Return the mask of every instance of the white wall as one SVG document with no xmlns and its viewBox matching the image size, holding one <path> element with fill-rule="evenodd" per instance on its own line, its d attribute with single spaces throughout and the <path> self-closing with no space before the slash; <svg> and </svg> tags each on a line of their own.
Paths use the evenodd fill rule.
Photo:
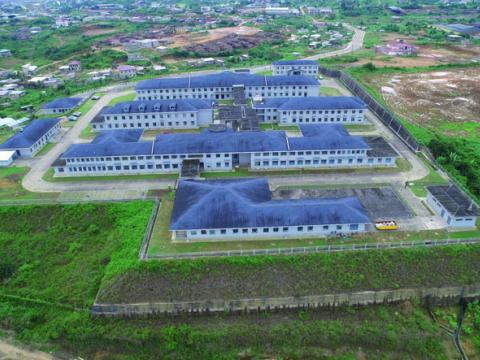
<svg viewBox="0 0 480 360">
<path fill-rule="evenodd" d="M 465 217 L 456 217 L 449 213 L 433 196 L 430 192 L 427 192 L 427 202 L 430 207 L 446 222 L 448 227 L 474 227 L 476 224 L 477 217 L 473 216 Z"/>
</svg>

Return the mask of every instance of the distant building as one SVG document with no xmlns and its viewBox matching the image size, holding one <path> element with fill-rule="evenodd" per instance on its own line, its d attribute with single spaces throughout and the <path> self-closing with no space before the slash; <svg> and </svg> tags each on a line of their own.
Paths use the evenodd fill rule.
<svg viewBox="0 0 480 360">
<path fill-rule="evenodd" d="M 126 79 L 133 78 L 137 73 L 137 69 L 135 66 L 127 65 L 119 65 L 116 70 L 117 74 L 120 79 Z"/>
<path fill-rule="evenodd" d="M 447 185 L 439 185 L 427 186 L 427 203 L 440 217 L 446 221 L 448 227 L 475 227 L 477 218 L 480 212 L 478 208 L 470 198 L 456 186 L 452 184 Z"/>
<path fill-rule="evenodd" d="M 2 144 L 0 144 L 0 150 L 10 150 L 15 152 L 15 157 L 32 157 L 46 145 L 52 137 L 56 135 L 60 129 L 60 120 L 55 118 L 53 119 L 40 119 L 34 120 L 21 131 L 15 134 Z"/>
<path fill-rule="evenodd" d="M 254 108 L 261 122 L 276 123 L 283 125 L 314 123 L 325 123 L 362 124 L 366 122 L 365 118 L 365 114 L 367 107 L 365 103 L 357 97 L 341 96 L 317 96 L 315 97 L 293 98 L 282 98 L 266 99 L 259 103 L 254 102 L 252 107 Z"/>
<path fill-rule="evenodd" d="M 402 39 L 397 39 L 397 40 L 389 43 L 383 46 L 380 45 L 375 47 L 376 51 L 389 56 L 409 56 L 413 55 L 417 53 L 417 48 L 409 43 Z"/>
<path fill-rule="evenodd" d="M 28 84 L 38 87 L 42 86 L 47 87 L 57 88 L 58 87 L 62 84 L 62 80 L 53 76 L 36 76 L 28 80 Z"/>
<path fill-rule="evenodd" d="M 176 78 L 162 78 L 142 81 L 136 86 L 137 100 L 172 99 L 183 99 L 190 98 L 218 100 L 223 99 L 233 99 L 233 93 L 234 85 L 237 91 L 243 91 L 246 98 L 252 98 L 257 95 L 263 98 L 286 97 L 297 97 L 316 96 L 319 92 L 319 82 L 315 79 L 309 76 L 264 76 L 247 73 L 222 72 L 215 74 Z"/>
<path fill-rule="evenodd" d="M 331 7 L 307 7 L 306 9 L 308 14 L 313 15 L 331 16 L 335 15 L 334 14 L 334 12 Z"/>
<path fill-rule="evenodd" d="M 70 61 L 68 65 L 68 70 L 71 72 L 77 72 L 81 70 L 81 62 L 77 60 L 72 60 L 74 61 Z"/>
<path fill-rule="evenodd" d="M 298 9 L 286 7 L 266 7 L 264 11 L 266 15 L 285 16 L 296 16 L 300 15 L 300 13 Z"/>
<path fill-rule="evenodd" d="M 41 112 L 44 114 L 62 114 L 70 111 L 74 109 L 79 106 L 79 104 L 84 100 L 81 98 L 60 98 L 49 102 L 42 106 Z"/>
<path fill-rule="evenodd" d="M 240 131 L 236 132 L 231 129 L 206 129 L 199 133 L 178 133 L 157 135 L 154 141 L 141 140 L 143 129 L 133 130 L 124 129 L 101 131 L 97 137 L 90 143 L 73 144 L 65 151 L 53 166 L 57 175 L 68 176 L 137 174 L 176 173 L 181 172 L 184 160 L 196 160 L 200 169 L 207 171 L 229 171 L 238 166 L 256 170 L 268 170 L 370 167 L 374 166 L 389 167 L 394 166 L 398 153 L 381 137 L 363 137 L 350 135 L 341 124 L 317 124 L 315 125 L 299 125 L 303 136 L 288 136 L 285 131 Z"/>
<path fill-rule="evenodd" d="M 160 54 L 164 54 L 168 51 L 168 47 L 164 46 L 157 46 L 156 49 Z"/>
<path fill-rule="evenodd" d="M 22 65 L 22 73 L 27 76 L 34 74 L 35 74 L 38 68 L 38 66 L 32 65 L 29 62 L 28 64 Z"/>
<path fill-rule="evenodd" d="M 8 49 L 0 49 L 0 58 L 8 57 L 12 56 L 11 51 Z"/>
<path fill-rule="evenodd" d="M 466 36 L 479 37 L 480 35 L 480 24 L 476 24 L 468 25 L 456 23 L 454 24 L 440 24 L 436 25 L 437 27 L 438 28 L 448 33 L 456 35 Z"/>
<path fill-rule="evenodd" d="M 198 99 L 178 99 L 176 100 L 162 100 L 134 101 L 119 103 L 113 106 L 104 108 L 101 112 L 100 116 L 92 121 L 92 126 L 93 130 L 125 129 L 169 129 L 196 128 L 202 126 L 207 126 L 213 122 L 213 109 L 211 101 L 207 101 Z"/>
<path fill-rule="evenodd" d="M 177 188 L 169 230 L 172 232 L 174 240 L 218 239 L 235 240 L 245 238 L 282 238 L 320 236 L 365 232 L 372 223 L 357 197 L 293 199 L 273 199 L 267 180 L 263 178 L 252 179 L 200 181 L 194 180 L 182 180 Z"/>
<path fill-rule="evenodd" d="M 313 60 L 286 60 L 280 61 L 273 62 L 273 76 L 284 75 L 303 75 L 316 77 L 318 74 L 318 70 L 319 66 L 317 61 Z"/>
</svg>

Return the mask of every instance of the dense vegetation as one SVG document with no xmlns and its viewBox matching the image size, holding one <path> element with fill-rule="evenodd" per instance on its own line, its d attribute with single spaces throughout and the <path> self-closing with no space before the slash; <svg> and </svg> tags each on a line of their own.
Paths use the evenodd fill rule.
<svg viewBox="0 0 480 360">
<path fill-rule="evenodd" d="M 150 202 L 123 203 L 87 205 L 0 207 L 0 247 L 2 251 L 0 270 L 0 325 L 2 329 L 14 330 L 20 340 L 32 343 L 49 350 L 55 349 L 89 358 L 101 355 L 111 359 L 234 359 L 244 355 L 289 357 L 295 359 L 308 357 L 321 358 L 353 359 L 357 356 L 392 358 L 426 358 L 447 359 L 450 343 L 436 324 L 432 323 L 424 311 L 412 305 L 331 311 L 301 311 L 273 314 L 253 314 L 240 317 L 226 314 L 206 317 L 143 319 L 92 319 L 88 311 L 103 278 L 117 278 L 132 268 L 138 267 L 138 249 L 152 206 Z M 197 273 L 218 272 L 213 262 L 150 263 L 146 268 L 154 269 L 159 274 L 179 274 L 178 278 L 193 281 Z M 248 272 L 268 263 L 288 262 L 287 258 L 234 259 L 232 267 Z M 449 259 L 464 255 L 464 259 L 479 252 L 476 247 L 467 248 L 452 248 L 441 256 L 445 259 L 441 267 L 448 269 Z M 329 262 L 332 269 L 336 268 L 336 259 L 325 257 L 324 266 Z M 306 258 L 290 258 L 291 263 L 299 267 Z M 363 265 L 373 267 L 379 258 L 373 257 Z M 357 275 L 353 273 L 344 281 L 356 281 Z M 397 267 L 391 271 L 406 272 L 411 269 Z M 308 266 L 315 267 L 315 260 L 311 258 Z M 458 281 L 469 281 L 467 274 Z M 420 263 L 425 259 L 415 258 Z"/>
</svg>

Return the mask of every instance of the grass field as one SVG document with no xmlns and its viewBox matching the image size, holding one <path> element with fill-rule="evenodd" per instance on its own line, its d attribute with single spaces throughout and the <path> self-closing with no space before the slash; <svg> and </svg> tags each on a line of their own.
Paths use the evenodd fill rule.
<svg viewBox="0 0 480 360">
<path fill-rule="evenodd" d="M 91 176 L 60 177 L 54 177 L 54 170 L 51 168 L 44 174 L 43 179 L 50 182 L 72 182 L 95 181 L 114 181 L 129 180 L 133 181 L 138 180 L 146 180 L 165 179 L 169 179 L 174 180 L 178 178 L 178 174 L 152 174 L 130 175 Z"/>
<path fill-rule="evenodd" d="M 276 123 L 260 123 L 260 129 L 263 130 L 278 130 L 291 131 L 295 131 L 300 132 L 300 130 L 298 126 L 296 125 L 280 125 Z"/>
<path fill-rule="evenodd" d="M 338 89 L 331 87 L 321 86 L 320 89 L 320 95 L 327 96 L 341 96 L 342 94 Z"/>
<path fill-rule="evenodd" d="M 133 92 L 115 98 L 111 100 L 108 106 L 112 106 L 118 103 L 122 102 L 131 101 L 135 99 L 136 94 Z"/>
<path fill-rule="evenodd" d="M 0 201 L 19 200 L 44 199 L 54 199 L 58 197 L 59 193 L 33 193 L 24 189 L 22 185 L 22 179 L 29 170 L 29 168 L 21 167 L 8 167 L 6 168 L 0 168 Z"/>
<path fill-rule="evenodd" d="M 427 193 L 426 186 L 431 185 L 443 185 L 448 184 L 448 181 L 443 178 L 438 172 L 434 170 L 427 160 L 421 154 L 419 157 L 427 168 L 429 169 L 429 174 L 423 178 L 418 180 L 414 182 L 409 183 L 409 187 L 414 194 L 419 197 L 426 197 Z"/>
<path fill-rule="evenodd" d="M 334 287 L 361 287 L 370 282 L 374 287 L 390 282 L 391 286 L 401 285 L 408 280 L 415 282 L 446 280 L 468 283 L 473 275 L 478 277 L 479 249 L 474 246 L 428 251 L 357 254 L 351 258 L 346 256 L 245 259 L 237 261 L 215 261 L 175 262 L 138 264 L 138 250 L 152 207 L 150 201 L 109 204 L 29 207 L 0 207 L 0 246 L 5 256 L 0 259 L 1 290 L 0 317 L 1 329 L 15 332 L 18 340 L 49 351 L 61 351 L 66 358 L 86 358 L 131 359 L 238 359 L 240 353 L 255 358 L 315 358 L 352 359 L 360 355 L 369 358 L 381 357 L 385 359 L 414 358 L 447 359 L 453 350 L 451 341 L 421 308 L 411 303 L 399 305 L 327 310 L 308 309 L 288 312 L 237 315 L 223 314 L 200 317 L 165 317 L 146 319 L 126 319 L 92 318 L 88 310 L 101 283 L 109 279 L 131 280 L 131 269 L 138 273 L 142 279 L 157 274 L 166 281 L 178 280 L 169 288 L 151 288 L 145 293 L 153 295 L 160 291 L 166 296 L 182 291 L 191 296 L 190 291 L 204 291 L 204 275 L 215 277 L 224 274 L 226 278 L 238 273 L 225 288 L 229 292 L 242 279 L 243 288 L 238 293 L 257 294 L 255 277 L 264 275 L 264 268 L 273 270 L 280 266 L 281 271 L 271 273 L 276 279 L 265 284 L 265 292 L 286 281 L 285 291 L 290 291 L 291 281 L 282 275 L 293 269 L 298 275 L 308 271 L 307 279 L 296 284 L 302 292 L 314 283 L 319 283 L 318 289 L 332 283 Z M 427 271 L 442 258 L 442 271 Z M 134 290 L 150 284 L 133 284 L 126 294 L 130 296 Z M 371 281 L 363 278 L 372 271 Z M 253 280 L 253 288 L 243 286 Z M 212 286 L 212 295 L 219 290 Z"/>
<path fill-rule="evenodd" d="M 94 132 L 90 124 L 88 124 L 81 132 L 79 137 L 82 139 L 89 140 L 93 139 L 97 136 L 98 132 Z"/>
<path fill-rule="evenodd" d="M 54 143 L 48 143 L 34 156 L 39 157 L 37 156 L 42 156 L 48 153 L 56 144 Z"/>
</svg>

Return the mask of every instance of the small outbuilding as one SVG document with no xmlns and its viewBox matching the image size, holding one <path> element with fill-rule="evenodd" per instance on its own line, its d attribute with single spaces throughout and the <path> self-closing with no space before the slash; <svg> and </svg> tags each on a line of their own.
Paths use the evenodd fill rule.
<svg viewBox="0 0 480 360">
<path fill-rule="evenodd" d="M 43 105 L 41 112 L 44 114 L 62 114 L 70 111 L 74 109 L 79 106 L 79 104 L 84 100 L 81 98 L 61 98 L 54 100 Z"/>
<path fill-rule="evenodd" d="M 10 165 L 13 163 L 15 156 L 15 151 L 7 150 L 0 150 L 0 167 L 5 167 Z"/>
<path fill-rule="evenodd" d="M 14 157 L 32 157 L 46 145 L 52 137 L 56 135 L 60 129 L 60 119 L 54 118 L 49 119 L 40 119 L 34 120 L 21 131 L 15 134 L 2 144 L 0 144 L 0 150 L 5 151 L 12 151 L 15 153 Z"/>
<path fill-rule="evenodd" d="M 427 202 L 432 209 L 446 221 L 448 227 L 474 227 L 479 213 L 479 209 L 469 197 L 455 185 L 451 184 L 447 185 L 441 185 L 427 186 Z"/>
</svg>

